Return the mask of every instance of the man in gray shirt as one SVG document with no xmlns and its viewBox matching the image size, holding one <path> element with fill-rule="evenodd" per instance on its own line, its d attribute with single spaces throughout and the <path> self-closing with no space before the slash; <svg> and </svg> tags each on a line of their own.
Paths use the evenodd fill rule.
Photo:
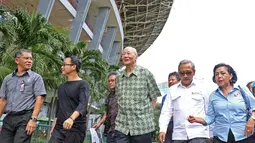
<svg viewBox="0 0 255 143">
<path fill-rule="evenodd" d="M 12 73 L 6 76 L 3 81 L 0 92 L 0 118 L 4 112 L 7 114 L 3 121 L 3 126 L 0 135 L 0 143 L 29 143 L 31 136 L 33 132 L 36 128 L 36 123 L 39 112 L 43 103 L 44 97 L 46 93 L 43 80 L 41 76 L 35 72 L 31 71 L 33 60 L 31 51 L 24 49 L 20 49 L 22 50 L 17 51 L 15 55 L 15 61 L 17 65 L 17 69 Z"/>
</svg>

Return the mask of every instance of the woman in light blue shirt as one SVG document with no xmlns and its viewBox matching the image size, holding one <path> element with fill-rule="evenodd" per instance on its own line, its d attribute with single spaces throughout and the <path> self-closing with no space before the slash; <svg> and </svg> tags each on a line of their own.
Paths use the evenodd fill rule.
<svg viewBox="0 0 255 143">
<path fill-rule="evenodd" d="M 245 95 L 250 104 L 251 108 L 250 112 L 253 115 L 247 119 L 247 114 L 248 112 L 246 106 L 245 101 L 241 93 L 239 88 L 233 87 L 237 80 L 237 75 L 233 68 L 229 65 L 221 63 L 214 67 L 213 82 L 220 86 L 210 95 L 209 102 L 208 111 L 205 118 L 195 117 L 191 115 L 188 117 L 188 121 L 192 123 L 199 123 L 205 125 L 209 125 L 215 122 L 213 131 L 214 139 L 214 143 L 226 143 L 224 142 L 231 143 L 255 143 L 255 137 L 251 135 L 254 133 L 255 115 L 254 106 L 255 108 L 255 99 L 249 91 L 245 90 Z"/>
</svg>

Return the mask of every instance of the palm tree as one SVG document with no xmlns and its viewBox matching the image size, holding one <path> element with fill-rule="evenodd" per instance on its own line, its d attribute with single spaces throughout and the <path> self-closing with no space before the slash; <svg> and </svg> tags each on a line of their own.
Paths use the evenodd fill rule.
<svg viewBox="0 0 255 143">
<path fill-rule="evenodd" d="M 14 60 L 14 53 L 16 50 L 24 48 L 29 49 L 33 52 L 34 61 L 32 70 L 42 75 L 44 80 L 46 89 L 54 93 L 51 104 L 50 118 L 53 112 L 53 107 L 55 103 L 56 91 L 59 84 L 65 81 L 64 77 L 60 75 L 60 68 L 64 57 L 68 55 L 78 55 L 82 61 L 81 71 L 80 75 L 83 79 L 87 80 L 90 86 L 90 91 L 92 98 L 89 105 L 94 101 L 97 101 L 105 96 L 107 89 L 106 83 L 108 70 L 117 68 L 115 67 L 110 67 L 103 57 L 100 51 L 90 50 L 87 49 L 86 43 L 80 42 L 76 45 L 71 41 L 68 40 L 68 35 L 66 35 L 60 27 L 55 28 L 50 24 L 47 21 L 42 15 L 35 13 L 29 14 L 27 11 L 20 9 L 9 10 L 0 6 L 0 14 L 5 19 L 0 22 L 0 70 L 0 81 L 2 81 L 5 76 L 16 68 Z"/>
<path fill-rule="evenodd" d="M 33 70 L 43 76 L 45 83 L 47 89 L 56 89 L 58 85 L 62 81 L 58 75 L 60 71 L 61 59 L 57 53 L 61 53 L 61 49 L 67 48 L 66 40 L 68 38 L 56 31 L 47 21 L 42 15 L 34 13 L 33 12 L 31 16 L 27 11 L 19 9 L 11 10 L 6 10 L 6 8 L 0 8 L 0 13 L 5 20 L 0 23 L 0 32 L 4 35 L 1 43 L 0 44 L 0 57 L 1 55 L 0 61 L 1 65 L 7 69 L 14 70 L 16 67 L 14 63 L 14 53 L 16 50 L 24 48 L 29 49 L 33 52 L 34 61 Z"/>
</svg>

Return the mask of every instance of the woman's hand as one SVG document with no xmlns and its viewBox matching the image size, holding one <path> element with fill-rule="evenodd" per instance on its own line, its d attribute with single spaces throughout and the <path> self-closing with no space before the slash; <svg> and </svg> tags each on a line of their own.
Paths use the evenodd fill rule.
<svg viewBox="0 0 255 143">
<path fill-rule="evenodd" d="M 196 118 L 194 116 L 190 115 L 191 116 L 188 116 L 187 120 L 191 123 L 192 123 L 196 122 Z"/>
<path fill-rule="evenodd" d="M 246 127 L 244 132 L 244 136 L 249 136 L 253 135 L 254 131 L 254 125 L 255 123 L 253 119 L 251 117 L 247 122 Z"/>
<path fill-rule="evenodd" d="M 200 117 L 195 117 L 191 115 L 187 117 L 187 120 L 191 123 L 199 123 L 203 125 L 207 124 L 206 123 L 204 119 Z"/>
</svg>

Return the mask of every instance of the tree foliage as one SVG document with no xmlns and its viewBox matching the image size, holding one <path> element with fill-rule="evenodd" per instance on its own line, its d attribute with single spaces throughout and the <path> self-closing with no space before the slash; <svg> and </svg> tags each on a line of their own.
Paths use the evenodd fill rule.
<svg viewBox="0 0 255 143">
<path fill-rule="evenodd" d="M 107 89 L 106 80 L 108 71 L 117 67 L 109 66 L 103 57 L 100 51 L 87 49 L 86 43 L 82 42 L 75 44 L 72 41 L 68 40 L 68 36 L 66 30 L 59 27 L 55 27 L 49 23 L 47 21 L 43 16 L 35 12 L 30 13 L 22 9 L 9 9 L 0 5 L 0 13 L 1 17 L 0 26 L 0 82 L 2 82 L 3 78 L 17 67 L 15 63 L 14 55 L 17 50 L 22 49 L 28 49 L 32 51 L 33 55 L 33 66 L 32 70 L 43 76 L 46 89 L 49 90 L 56 90 L 60 83 L 65 82 L 65 77 L 61 76 L 61 67 L 63 59 L 68 55 L 76 55 L 81 58 L 82 62 L 80 75 L 83 79 L 87 80 L 90 86 L 92 101 L 96 101 L 104 97 Z"/>
</svg>

